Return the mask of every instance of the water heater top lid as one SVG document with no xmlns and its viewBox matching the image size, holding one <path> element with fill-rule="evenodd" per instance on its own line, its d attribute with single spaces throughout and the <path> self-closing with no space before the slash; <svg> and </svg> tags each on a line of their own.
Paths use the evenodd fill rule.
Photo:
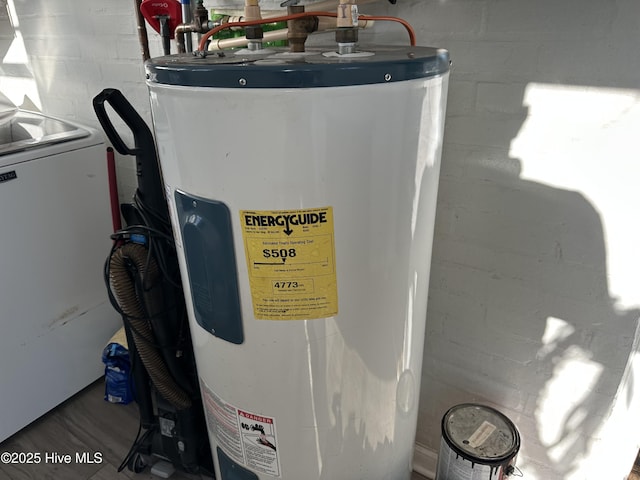
<svg viewBox="0 0 640 480">
<path fill-rule="evenodd" d="M 239 88 L 309 88 L 376 84 L 404 81 L 441 75 L 449 71 L 449 53 L 443 49 L 427 47 L 378 47 L 372 48 L 362 47 L 360 53 L 349 55 L 339 55 L 332 52 L 330 48 L 311 49 L 303 54 L 289 53 L 280 48 L 277 52 L 270 49 L 260 53 L 227 52 L 223 53 L 210 53 L 205 57 L 188 54 L 171 55 L 152 59 L 145 63 L 148 83 L 159 84 L 195 87 Z"/>
</svg>

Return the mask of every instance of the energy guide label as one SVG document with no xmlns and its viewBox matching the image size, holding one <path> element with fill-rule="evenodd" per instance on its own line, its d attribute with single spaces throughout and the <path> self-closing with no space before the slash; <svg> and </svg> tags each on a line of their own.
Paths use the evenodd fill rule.
<svg viewBox="0 0 640 480">
<path fill-rule="evenodd" d="M 281 476 L 277 442 L 275 418 L 245 411 L 237 408 L 219 397 L 201 380 L 205 411 L 208 429 L 215 437 L 220 448 L 231 458 L 238 463 L 257 472 L 266 474 L 275 477 Z"/>
<path fill-rule="evenodd" d="M 333 216 L 333 207 L 313 208 L 315 209 L 262 211 L 239 211 L 245 249 L 248 273 L 255 319 L 267 320 L 296 320 L 325 318 L 337 315 L 338 307 Z"/>
</svg>

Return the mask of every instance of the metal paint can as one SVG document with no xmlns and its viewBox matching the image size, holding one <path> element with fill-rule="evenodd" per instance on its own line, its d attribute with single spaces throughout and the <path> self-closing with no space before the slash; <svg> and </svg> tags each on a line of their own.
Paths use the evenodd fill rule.
<svg viewBox="0 0 640 480">
<path fill-rule="evenodd" d="M 462 404 L 453 407 L 447 411 L 442 420 L 442 435 L 437 467 L 436 480 L 503 480 L 514 472 L 515 459 L 520 447 L 520 435 L 514 424 L 502 413 L 490 407 L 477 404 Z"/>
</svg>

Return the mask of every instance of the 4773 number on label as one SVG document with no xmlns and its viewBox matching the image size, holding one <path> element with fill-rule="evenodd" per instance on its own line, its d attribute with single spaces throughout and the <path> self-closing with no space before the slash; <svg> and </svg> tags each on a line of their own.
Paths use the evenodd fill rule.
<svg viewBox="0 0 640 480">
<path fill-rule="evenodd" d="M 314 289 L 313 279 L 299 279 L 294 281 L 290 281 L 276 280 L 272 281 L 272 285 L 273 293 L 277 294 L 298 293 L 312 293 Z"/>
</svg>

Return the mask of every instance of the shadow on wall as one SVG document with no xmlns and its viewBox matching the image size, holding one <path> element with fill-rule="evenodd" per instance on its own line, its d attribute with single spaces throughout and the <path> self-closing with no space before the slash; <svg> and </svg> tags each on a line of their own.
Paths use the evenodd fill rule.
<svg viewBox="0 0 640 480">
<path fill-rule="evenodd" d="M 521 178 L 522 161 L 509 155 L 511 140 L 518 136 L 527 113 L 521 109 L 517 113 L 458 118 L 454 104 L 445 133 L 445 146 L 432 269 L 419 425 L 439 425 L 444 412 L 452 405 L 464 402 L 487 402 L 504 411 L 518 426 L 523 437 L 523 454 L 519 463 L 527 475 L 540 479 L 588 478 L 588 466 L 609 461 L 601 456 L 579 463 L 594 453 L 594 446 L 624 384 L 625 368 L 632 357 L 639 310 L 619 310 L 609 292 L 606 249 L 602 219 L 596 208 L 582 193 L 553 187 Z M 418 441 L 438 451 L 434 432 L 418 431 Z M 502 139 L 491 147 L 480 146 L 497 131 Z M 456 101 L 455 82 L 449 96 Z M 546 155 L 543 137 L 539 154 Z M 634 391 L 633 385 L 626 384 L 627 391 Z M 470 145 L 453 143 L 462 140 Z"/>
</svg>

